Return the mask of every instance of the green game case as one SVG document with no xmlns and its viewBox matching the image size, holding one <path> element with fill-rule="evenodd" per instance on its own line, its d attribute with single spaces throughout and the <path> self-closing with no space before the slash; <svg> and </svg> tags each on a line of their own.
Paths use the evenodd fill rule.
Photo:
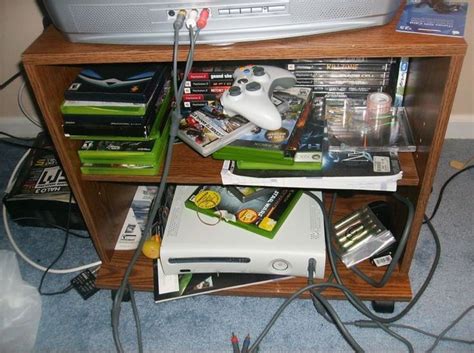
<svg viewBox="0 0 474 353">
<path fill-rule="evenodd" d="M 169 89 L 160 106 L 157 110 L 157 115 L 150 132 L 148 136 L 141 137 L 131 136 L 117 136 L 109 135 L 111 136 L 87 135 L 73 135 L 67 136 L 72 139 L 83 140 L 91 140 L 124 141 L 124 140 L 131 141 L 146 141 L 156 139 L 160 137 L 165 126 L 168 120 L 171 107 L 171 103 L 173 94 L 173 90 Z"/>
<path fill-rule="evenodd" d="M 169 134 L 159 139 L 162 147 L 156 160 L 150 163 L 138 161 L 134 163 L 116 163 L 106 160 L 99 160 L 95 161 L 91 160 L 91 162 L 82 164 L 81 171 L 84 174 L 109 175 L 126 175 L 149 176 L 157 175 L 165 158 L 166 152 L 166 146 L 169 138 Z"/>
<path fill-rule="evenodd" d="M 75 101 L 65 100 L 60 107 L 61 113 L 65 115 L 104 115 L 127 116 L 142 116 L 146 114 L 148 103 L 119 103 L 105 102 L 83 101 Z"/>
<path fill-rule="evenodd" d="M 190 197 L 186 200 L 185 205 L 188 208 L 212 217 L 217 217 L 216 221 L 223 221 L 255 233 L 270 239 L 274 238 L 283 223 L 299 199 L 302 194 L 302 190 L 277 188 L 272 192 L 246 202 L 243 202 L 228 190 L 226 186 L 214 185 L 204 185 L 197 188 Z"/>
<path fill-rule="evenodd" d="M 245 135 L 237 140 L 222 148 L 212 154 L 213 158 L 217 159 L 236 160 L 243 160 L 257 162 L 269 162 L 289 165 L 293 164 L 293 158 L 285 158 L 285 147 L 297 125 L 306 105 L 310 103 L 311 93 L 311 89 L 304 87 L 294 87 L 287 89 L 275 91 L 272 97 L 272 101 L 277 107 L 282 117 L 282 129 L 271 131 L 259 128 Z"/>
<path fill-rule="evenodd" d="M 236 161 L 238 169 L 247 170 L 285 170 L 289 171 L 308 170 L 322 170 L 322 162 L 296 162 L 291 165 L 287 165 L 272 163 L 264 163 L 241 160 Z"/>
<path fill-rule="evenodd" d="M 165 140 L 169 133 L 169 129 L 172 121 L 169 118 L 164 129 L 161 137 L 154 140 L 144 141 L 99 141 L 91 140 L 85 141 L 78 151 L 79 157 L 82 163 L 97 164 L 130 164 L 137 163 L 144 164 L 155 163 L 159 158 L 159 156 L 164 147 Z"/>
</svg>

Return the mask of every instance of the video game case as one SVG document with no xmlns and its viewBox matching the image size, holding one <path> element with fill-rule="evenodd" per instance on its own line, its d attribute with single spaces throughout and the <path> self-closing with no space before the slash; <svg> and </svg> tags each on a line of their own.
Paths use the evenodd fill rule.
<svg viewBox="0 0 474 353">
<path fill-rule="evenodd" d="M 323 176 L 323 168 L 300 170 L 302 169 L 288 169 L 284 170 L 280 169 L 268 169 L 264 168 L 260 169 L 242 169 L 238 167 L 238 161 L 229 161 L 232 170 L 234 175 L 256 178 L 287 178 L 298 177 L 319 177 Z"/>
<path fill-rule="evenodd" d="M 293 164 L 292 158 L 285 158 L 283 151 L 297 125 L 301 119 L 306 119 L 303 113 L 307 104 L 311 104 L 311 89 L 307 88 L 303 89 L 294 87 L 286 90 L 275 91 L 272 100 L 276 105 L 281 107 L 282 115 L 282 128 L 274 131 L 270 131 L 259 128 L 252 132 L 235 141 L 229 145 L 214 153 L 213 157 L 217 159 L 230 159 L 247 160 L 257 162 L 262 162 L 270 160 L 284 164 Z M 227 158 L 232 156 L 234 158 Z"/>
<path fill-rule="evenodd" d="M 203 108 L 207 106 L 218 106 L 221 102 L 217 99 L 212 99 L 214 100 L 193 101 L 187 101 L 182 103 L 184 108 L 191 109 L 189 110 L 193 111 L 197 109 Z"/>
<path fill-rule="evenodd" d="M 244 203 L 260 197 L 266 195 L 270 194 L 274 192 L 275 188 L 270 188 L 251 186 L 238 186 L 228 185 L 227 190 L 237 197 L 240 201 Z"/>
<path fill-rule="evenodd" d="M 189 115 L 181 119 L 178 132 L 178 137 L 199 153 L 206 157 L 218 149 L 230 143 L 244 134 L 255 128 L 255 125 L 239 115 L 232 117 L 223 114 L 223 109 L 221 105 L 214 107 L 207 105 L 200 109 L 190 113 Z"/>
<path fill-rule="evenodd" d="M 64 133 L 66 137 L 83 136 L 100 136 L 131 137 L 150 138 L 151 127 L 152 126 L 148 124 L 132 125 L 125 126 L 121 125 L 111 125 L 89 124 L 84 124 L 68 125 L 64 124 L 63 127 Z"/>
<path fill-rule="evenodd" d="M 185 207 L 221 220 L 233 225 L 258 234 L 273 240 L 274 237 L 302 194 L 301 190 L 293 189 L 275 188 L 271 194 L 266 194 L 247 202 L 242 202 L 223 186 L 211 185 L 199 186 L 185 202 Z"/>
<path fill-rule="evenodd" d="M 293 63 L 287 64 L 286 68 L 290 71 L 304 70 L 319 71 L 389 71 L 393 63 L 382 63 L 360 62 L 352 63 L 354 62 L 346 63 L 333 62 L 327 63 L 313 63 L 309 62 L 307 63 Z"/>
<path fill-rule="evenodd" d="M 289 164 L 294 164 L 292 158 L 286 158 L 283 151 L 294 129 L 311 97 L 311 88 L 305 87 L 291 87 L 293 88 L 275 90 L 272 97 L 272 101 L 279 111 L 282 117 L 282 127 L 277 130 L 268 130 L 257 128 L 245 134 L 235 141 L 213 153 L 213 158 L 220 159 L 245 160 L 259 162 L 271 161 L 276 163 Z"/>
<path fill-rule="evenodd" d="M 148 107 L 148 103 L 133 103 L 111 102 L 87 101 L 79 101 L 65 100 L 60 107 L 61 113 L 64 115 L 96 115 L 133 116 L 142 116 L 146 114 Z"/>
<path fill-rule="evenodd" d="M 148 119 L 140 126 L 129 126 L 91 125 L 90 124 L 69 126 L 63 125 L 64 131 L 66 136 L 72 139 L 89 140 L 122 140 L 125 138 L 131 141 L 143 141 L 158 138 L 161 134 L 167 123 L 171 106 L 172 95 L 172 90 L 168 89 L 163 99 L 163 100 L 157 109 L 158 110 L 156 114 Z"/>
<path fill-rule="evenodd" d="M 343 78 L 329 78 L 325 79 L 313 78 L 297 78 L 297 85 L 306 85 L 314 87 L 321 86 L 335 87 L 344 86 L 385 86 L 389 84 L 390 80 L 388 79 L 365 79 Z"/>
<path fill-rule="evenodd" d="M 94 125 L 119 126 L 138 126 L 144 124 L 152 118 L 152 116 L 157 114 L 157 111 L 166 98 L 166 95 L 169 94 L 169 85 L 166 90 L 165 87 L 160 94 L 153 100 L 152 104 L 147 107 L 145 114 L 141 115 L 118 115 L 114 114 L 110 115 L 105 114 L 101 115 L 93 114 L 63 114 L 63 120 L 65 125 L 79 125 L 83 124 Z"/>
<path fill-rule="evenodd" d="M 123 163 L 133 163 L 140 164 L 155 163 L 159 158 L 160 153 L 165 147 L 165 143 L 169 134 L 169 130 L 171 123 L 169 119 L 165 130 L 159 138 L 146 141 L 106 141 L 88 140 L 84 142 L 78 151 L 79 157 L 82 163 L 97 163 L 101 164 L 106 163 L 112 164 Z"/>
<path fill-rule="evenodd" d="M 360 79 L 373 80 L 386 80 L 390 78 L 390 71 L 373 72 L 367 71 L 315 71 L 306 70 L 302 71 L 295 71 L 294 74 L 297 79 L 301 78 L 312 79 L 343 79 L 347 80 L 351 79 L 356 80 Z"/>
<path fill-rule="evenodd" d="M 7 185 L 2 200 L 11 219 L 20 225 L 27 226 L 49 227 L 53 224 L 74 229 L 87 230 L 78 206 L 73 195 L 69 206 L 71 191 L 66 175 L 54 150 L 54 146 L 48 135 L 44 132 L 40 132 L 33 143 L 33 147 L 28 153 L 12 180 L 11 184 Z M 22 219 L 26 217 L 30 219 Z"/>
<path fill-rule="evenodd" d="M 206 72 L 190 72 L 187 77 L 187 81 L 200 80 L 233 80 L 233 72 L 234 70 L 230 71 L 226 71 Z M 183 76 L 180 77 L 183 78 Z"/>
<path fill-rule="evenodd" d="M 410 59 L 407 57 L 400 58 L 398 74 L 395 92 L 395 98 L 392 106 L 399 107 L 403 106 L 404 99 L 407 80 L 409 66 L 410 64 Z"/>
<path fill-rule="evenodd" d="M 242 160 L 237 160 L 236 163 L 237 167 L 241 170 L 249 170 L 284 171 L 318 171 L 322 170 L 322 157 L 317 161 L 304 161 L 286 165 L 277 163 L 267 162 L 258 162 Z"/>
<path fill-rule="evenodd" d="M 305 64 L 322 63 L 326 64 L 327 63 L 355 63 L 390 64 L 396 62 L 396 58 L 390 57 L 381 57 L 377 58 L 367 57 L 345 57 L 341 58 L 331 58 L 309 59 L 303 59 L 295 60 L 287 65 L 294 64 Z"/>
<path fill-rule="evenodd" d="M 115 116 L 119 117 L 123 116 L 133 118 L 138 117 L 142 117 L 150 113 L 150 109 L 161 104 L 167 98 L 171 91 L 171 85 L 170 80 L 166 80 L 163 84 L 157 85 L 156 90 L 153 95 L 147 103 L 108 102 L 100 101 L 78 101 L 66 100 L 60 105 L 61 112 L 64 116 L 71 115 L 87 115 L 89 119 L 93 119 L 93 116 Z"/>
<path fill-rule="evenodd" d="M 195 94 L 183 94 L 182 99 L 183 102 L 202 101 L 216 101 L 220 95 L 221 94 L 208 93 L 210 94 L 197 93 L 193 93 Z"/>
<path fill-rule="evenodd" d="M 295 162 L 295 166 L 304 164 L 305 163 L 316 163 L 322 166 L 323 157 L 328 148 L 328 142 L 327 125 L 325 119 L 326 106 L 324 96 L 313 97 L 313 107 L 306 123 L 295 136 L 293 140 L 286 145 L 285 152 L 285 156 L 292 156 Z"/>
<path fill-rule="evenodd" d="M 230 80 L 199 80 L 185 81 L 185 87 L 215 87 L 228 86 L 232 86 L 234 80 L 232 79 Z"/>
<path fill-rule="evenodd" d="M 221 94 L 233 86 L 218 86 L 214 87 L 188 87 L 184 89 L 184 93 L 187 94 L 208 94 L 212 93 L 213 94 Z"/>
<path fill-rule="evenodd" d="M 297 86 L 302 87 L 309 87 L 313 88 L 313 92 L 318 94 L 327 93 L 367 93 L 365 94 L 376 92 L 383 92 L 387 90 L 388 86 L 315 86 L 301 83 L 297 81 Z"/>
<path fill-rule="evenodd" d="M 170 70 L 170 65 L 144 64 L 104 64 L 102 65 L 92 65 L 84 68 L 71 84 L 64 94 L 66 100 L 117 102 L 142 103 L 147 103 L 150 99 L 157 88 L 162 85 L 165 80 L 169 78 Z"/>
<path fill-rule="evenodd" d="M 286 280 L 293 278 L 292 276 L 285 276 L 262 274 L 236 273 L 206 273 L 175 275 L 165 275 L 161 267 L 160 260 L 153 260 L 154 276 L 154 299 L 155 303 L 159 303 L 179 299 L 187 298 L 200 295 L 215 293 L 222 291 L 250 286 Z M 166 280 L 170 280 L 170 276 L 177 283 L 176 290 L 171 291 L 161 292 L 159 283 L 163 277 L 167 277 Z"/>
<path fill-rule="evenodd" d="M 166 154 L 166 148 L 163 147 L 167 145 L 169 137 L 168 135 L 162 137 L 160 140 L 161 145 L 163 146 L 158 153 L 158 158 L 153 159 L 153 161 L 144 161 L 143 163 L 134 161 L 133 162 L 115 163 L 111 161 L 104 160 L 87 162 L 81 164 L 81 172 L 84 174 L 111 175 L 133 175 L 148 176 L 157 175 L 164 161 L 164 158 Z"/>
</svg>

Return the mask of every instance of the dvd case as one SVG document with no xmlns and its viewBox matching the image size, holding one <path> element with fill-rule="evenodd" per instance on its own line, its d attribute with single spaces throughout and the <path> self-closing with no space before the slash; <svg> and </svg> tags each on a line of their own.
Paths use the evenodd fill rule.
<svg viewBox="0 0 474 353">
<path fill-rule="evenodd" d="M 186 207 L 209 216 L 216 217 L 217 222 L 222 221 L 258 234 L 271 239 L 274 237 L 300 197 L 301 191 L 294 189 L 274 189 L 272 193 L 264 193 L 254 199 L 243 202 L 224 186 L 207 185 L 198 187 L 189 198 L 185 202 Z"/>
</svg>

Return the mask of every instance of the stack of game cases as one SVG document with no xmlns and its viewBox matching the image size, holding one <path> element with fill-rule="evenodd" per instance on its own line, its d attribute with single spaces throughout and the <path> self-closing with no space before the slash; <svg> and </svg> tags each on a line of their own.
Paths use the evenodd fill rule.
<svg viewBox="0 0 474 353">
<path fill-rule="evenodd" d="M 78 152 L 81 162 L 81 171 L 85 174 L 113 174 L 152 175 L 156 174 L 162 162 L 170 126 L 168 116 L 171 104 L 172 94 L 170 87 L 170 66 L 153 64 L 113 64 L 91 66 L 83 69 L 65 92 L 65 100 L 61 107 L 64 119 L 64 133 L 68 138 L 85 140 Z"/>
<path fill-rule="evenodd" d="M 397 69 L 397 61 L 393 58 L 333 58 L 331 59 L 298 60 L 287 63 L 286 68 L 295 75 L 297 82 L 297 86 L 311 87 L 315 93 L 337 93 L 348 94 L 353 97 L 366 97 L 368 93 L 377 92 L 385 92 L 391 94 L 392 85 Z"/>
<path fill-rule="evenodd" d="M 327 145 L 327 131 L 324 119 L 324 97 L 311 98 L 312 89 L 308 87 L 294 87 L 287 89 L 276 89 L 271 97 L 282 117 L 282 127 L 277 130 L 266 130 L 258 128 L 246 134 L 212 154 L 215 159 L 234 160 L 237 169 L 251 171 L 257 175 L 262 171 L 267 172 L 271 170 L 273 174 L 281 176 L 298 171 L 307 171 L 313 174 L 321 173 L 323 155 Z"/>
<path fill-rule="evenodd" d="M 216 106 L 223 92 L 231 87 L 233 83 L 233 73 L 238 66 L 238 64 L 221 66 L 205 66 L 197 64 L 188 75 L 185 81 L 185 87 L 182 100 L 184 109 L 193 111 L 207 105 Z M 181 73 L 181 78 L 183 79 L 185 73 Z"/>
</svg>

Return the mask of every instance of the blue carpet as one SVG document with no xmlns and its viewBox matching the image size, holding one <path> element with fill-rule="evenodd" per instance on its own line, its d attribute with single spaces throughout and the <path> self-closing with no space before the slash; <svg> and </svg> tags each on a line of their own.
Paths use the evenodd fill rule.
<svg viewBox="0 0 474 353">
<path fill-rule="evenodd" d="M 242 341 L 246 333 L 256 338 L 284 300 L 272 298 L 201 296 L 155 305 L 151 293 L 137 293 L 137 301 L 143 332 L 145 352 L 200 352 L 231 353 L 230 334 L 234 331 Z M 412 325 L 437 334 L 474 302 L 473 296 L 474 278 L 472 274 L 473 256 L 473 170 L 461 175 L 447 188 L 440 209 L 433 222 L 441 237 L 442 249 L 441 261 L 433 279 L 425 294 L 408 315 L 398 322 Z M 103 290 L 85 302 L 75 291 L 59 296 L 42 298 L 42 316 L 34 352 L 115 352 L 110 317 L 111 302 L 110 292 Z M 336 329 L 318 316 L 309 300 L 297 300 L 288 307 L 262 343 L 260 353 L 292 352 L 346 352 L 352 350 Z M 19 244 L 33 259 L 46 266 L 56 257 L 61 248 L 64 236 L 61 231 L 13 226 L 12 230 Z M 448 164 L 451 159 L 468 160 L 474 153 L 474 140 L 446 140 L 441 158 L 429 207 L 431 211 L 442 183 L 455 172 Z M 406 347 L 380 330 L 351 328 L 350 332 L 367 352 L 406 352 Z M 410 273 L 413 288 L 416 292 L 426 276 L 434 254 L 434 243 L 427 227 L 423 227 Z M 91 241 L 71 237 L 66 253 L 58 264 L 58 269 L 98 261 Z M 124 302 L 121 318 L 121 335 L 126 352 L 137 352 L 135 331 L 130 304 Z M 23 152 L 15 148 L 2 146 L 0 180 L 0 189 L 4 190 L 10 174 Z M 474 313 L 470 312 L 448 335 L 452 337 L 472 339 L 474 328 Z M 413 344 L 416 352 L 425 352 L 434 340 L 410 331 L 395 329 Z M 346 301 L 330 301 L 344 321 L 362 319 L 361 315 Z M 44 285 L 44 291 L 54 291 L 64 288 L 74 275 L 48 275 Z M 19 259 L 23 279 L 37 287 L 42 273 Z M 452 342 L 441 342 L 434 352 L 474 352 L 474 347 Z M 2 228 L 0 232 L 0 249 L 12 249 Z M 397 303 L 396 313 L 407 304 Z"/>
</svg>

